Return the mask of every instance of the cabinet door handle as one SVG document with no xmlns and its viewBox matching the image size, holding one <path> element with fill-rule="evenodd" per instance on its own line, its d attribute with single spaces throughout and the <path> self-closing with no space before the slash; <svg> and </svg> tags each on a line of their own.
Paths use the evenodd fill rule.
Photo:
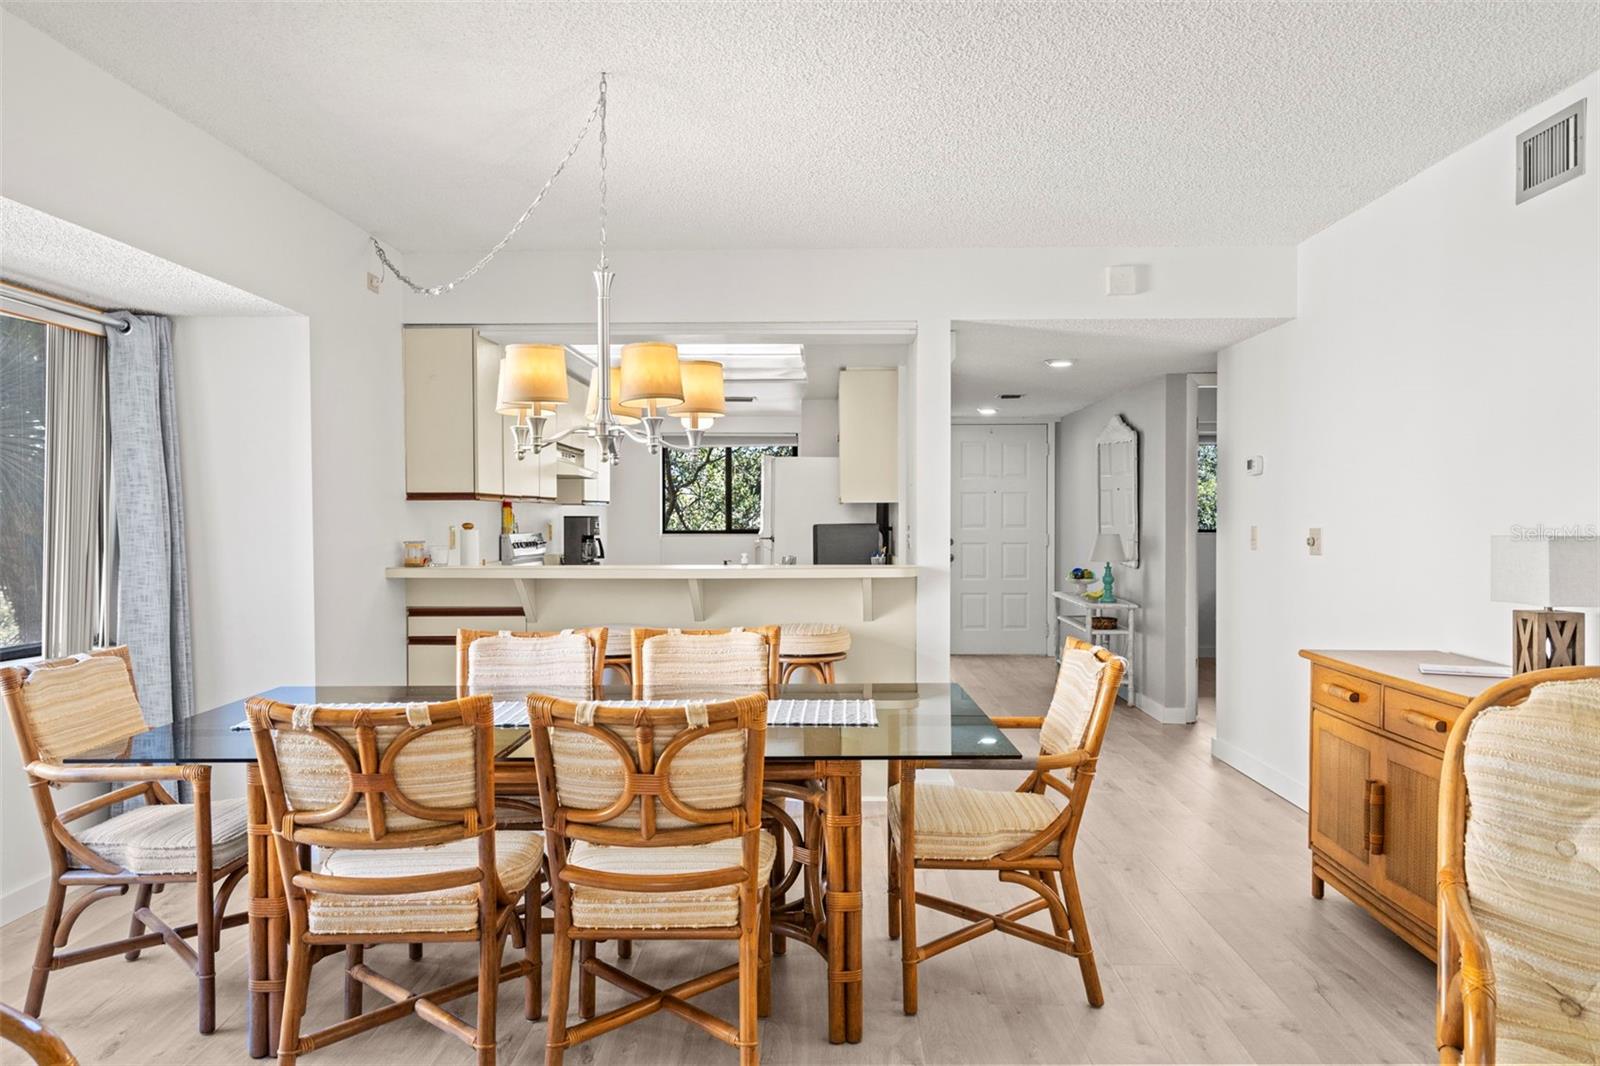
<svg viewBox="0 0 1600 1066">
<path fill-rule="evenodd" d="M 1368 779 L 1366 783 L 1366 814 L 1367 844 L 1369 855 L 1383 855 L 1384 840 L 1385 787 L 1382 782 Z"/>
<path fill-rule="evenodd" d="M 1322 687 L 1327 694 L 1336 700 L 1345 701 L 1356 704 L 1360 699 L 1360 693 L 1343 686 L 1329 682 L 1325 682 Z"/>
<path fill-rule="evenodd" d="M 1442 734 L 1448 732 L 1449 723 L 1443 720 L 1431 717 L 1413 710 L 1402 711 L 1401 719 L 1414 726 L 1424 730 Z"/>
</svg>

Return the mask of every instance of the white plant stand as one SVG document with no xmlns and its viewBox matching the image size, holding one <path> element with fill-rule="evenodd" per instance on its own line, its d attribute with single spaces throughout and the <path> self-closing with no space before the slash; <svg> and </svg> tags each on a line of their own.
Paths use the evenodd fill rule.
<svg viewBox="0 0 1600 1066">
<path fill-rule="evenodd" d="M 1101 603 L 1074 592 L 1054 591 L 1052 595 L 1055 602 L 1054 616 L 1055 622 L 1054 645 L 1059 651 L 1067 634 L 1103 646 L 1125 660 L 1126 665 L 1121 684 L 1126 687 L 1125 703 L 1133 704 L 1137 688 L 1135 681 L 1137 662 L 1134 652 L 1137 632 L 1137 618 L 1141 608 L 1139 604 L 1120 598 L 1112 603 Z M 1108 629 L 1094 629 L 1091 619 L 1098 616 L 1108 616 L 1117 619 L 1116 627 Z"/>
</svg>

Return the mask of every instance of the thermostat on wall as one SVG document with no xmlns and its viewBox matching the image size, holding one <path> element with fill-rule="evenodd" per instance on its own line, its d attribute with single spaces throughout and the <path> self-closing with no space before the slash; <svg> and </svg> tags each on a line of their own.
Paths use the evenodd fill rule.
<svg viewBox="0 0 1600 1066">
<path fill-rule="evenodd" d="M 1257 476 L 1263 474 L 1264 464 L 1263 456 L 1255 456 L 1247 457 L 1245 461 L 1245 470 L 1248 475 Z"/>
</svg>

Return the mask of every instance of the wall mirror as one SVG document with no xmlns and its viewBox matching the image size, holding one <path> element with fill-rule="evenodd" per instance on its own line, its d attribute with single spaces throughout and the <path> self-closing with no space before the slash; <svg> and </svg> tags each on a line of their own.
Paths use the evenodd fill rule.
<svg viewBox="0 0 1600 1066">
<path fill-rule="evenodd" d="M 1097 439 L 1098 511 L 1097 533 L 1116 533 L 1121 536 L 1127 555 L 1125 565 L 1138 569 L 1140 561 L 1140 525 L 1139 521 L 1140 473 L 1138 432 L 1120 416 L 1113 416 Z"/>
</svg>

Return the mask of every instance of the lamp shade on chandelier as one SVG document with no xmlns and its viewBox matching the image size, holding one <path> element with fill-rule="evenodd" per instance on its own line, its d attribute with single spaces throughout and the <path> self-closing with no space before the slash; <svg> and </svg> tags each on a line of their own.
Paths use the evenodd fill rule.
<svg viewBox="0 0 1600 1066">
<path fill-rule="evenodd" d="M 621 357 L 619 403 L 624 407 L 644 412 L 648 416 L 658 416 L 665 408 L 684 402 L 684 382 L 676 345 L 660 342 L 639 342 L 624 346 Z"/>
<path fill-rule="evenodd" d="M 613 420 L 622 425 L 637 425 L 640 420 L 636 412 L 620 405 L 617 398 L 620 386 L 620 367 L 612 365 L 609 371 L 609 408 Z M 599 373 L 597 369 L 591 382 L 586 409 L 586 418 L 591 424 L 597 421 L 601 391 L 598 380 Z"/>
<path fill-rule="evenodd" d="M 569 395 L 565 349 L 557 344 L 513 344 L 507 346 L 497 390 L 497 406 L 516 408 L 538 412 L 546 412 L 555 405 L 567 402 Z"/>
<path fill-rule="evenodd" d="M 687 431 L 706 430 L 716 418 L 726 413 L 726 406 L 723 364 L 712 360 L 683 360 L 680 364 L 684 397 L 683 402 L 667 409 L 667 413 L 678 417 Z"/>
</svg>

